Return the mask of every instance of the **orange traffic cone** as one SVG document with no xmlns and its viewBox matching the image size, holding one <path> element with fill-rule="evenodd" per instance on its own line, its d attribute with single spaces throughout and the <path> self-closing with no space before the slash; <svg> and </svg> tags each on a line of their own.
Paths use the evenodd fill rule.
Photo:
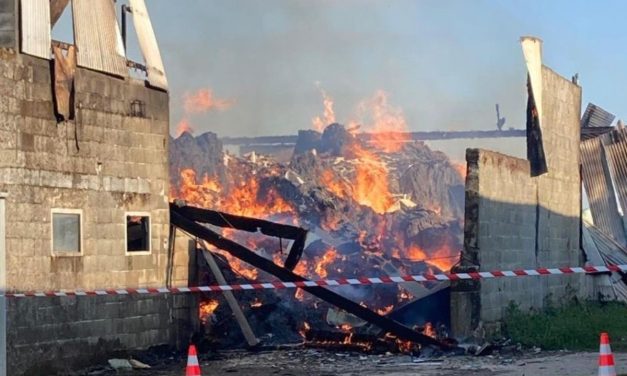
<svg viewBox="0 0 627 376">
<path fill-rule="evenodd" d="M 616 376 L 616 373 L 614 359 L 610 346 L 608 333 L 602 332 L 600 339 L 600 344 L 599 365 L 598 376 Z"/>
<path fill-rule="evenodd" d="M 186 370 L 186 376 L 200 376 L 201 374 L 200 368 L 195 345 L 191 344 L 189 347 L 188 352 L 188 356 Z"/>
</svg>

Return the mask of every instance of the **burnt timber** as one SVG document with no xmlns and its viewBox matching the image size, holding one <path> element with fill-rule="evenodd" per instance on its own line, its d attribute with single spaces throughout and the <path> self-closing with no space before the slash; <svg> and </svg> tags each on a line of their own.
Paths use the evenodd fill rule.
<svg viewBox="0 0 627 376">
<path fill-rule="evenodd" d="M 526 129 L 510 129 L 501 131 L 497 130 L 451 131 L 406 132 L 389 133 L 390 136 L 395 136 L 395 139 L 404 139 L 408 141 L 435 141 L 461 139 L 505 138 L 519 138 L 526 137 Z M 280 135 L 277 136 L 237 137 L 221 137 L 220 140 L 223 145 L 249 146 L 264 145 L 275 145 L 292 146 L 296 144 L 299 135 Z M 601 126 L 597 127 L 581 127 L 581 139 L 584 140 L 591 138 L 597 137 L 614 129 L 614 127 L 606 126 Z M 357 138 L 367 142 L 373 139 L 374 134 L 370 133 L 358 133 Z"/>
<path fill-rule="evenodd" d="M 186 211 L 174 204 L 170 204 L 171 224 L 196 237 L 204 240 L 218 248 L 228 252 L 235 257 L 251 265 L 277 277 L 283 282 L 308 282 L 309 280 L 294 273 L 289 269 L 282 267 L 239 244 L 226 238 L 188 217 L 185 212 L 189 212 L 189 206 Z M 320 286 L 302 287 L 302 289 L 323 300 L 360 318 L 377 326 L 383 330 L 396 336 L 400 339 L 426 345 L 436 346 L 448 350 L 450 346 L 435 339 L 417 332 L 398 322 L 381 315 L 330 290 Z"/>
<path fill-rule="evenodd" d="M 389 135 L 402 135 L 396 139 L 405 139 L 413 141 L 436 140 L 468 139 L 481 138 L 501 138 L 522 137 L 526 137 L 526 130 L 520 129 L 500 130 L 471 131 L 440 131 L 396 133 Z M 296 144 L 298 135 L 283 135 L 281 136 L 238 137 L 222 137 L 221 140 L 224 145 L 267 145 L 271 144 L 288 145 Z M 360 133 L 356 136 L 365 141 L 367 141 L 373 138 L 373 134 L 367 133 Z"/>
</svg>

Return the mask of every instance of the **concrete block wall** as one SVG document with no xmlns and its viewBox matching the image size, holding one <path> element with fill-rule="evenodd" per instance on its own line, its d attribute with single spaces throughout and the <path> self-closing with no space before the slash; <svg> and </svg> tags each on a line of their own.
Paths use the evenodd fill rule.
<svg viewBox="0 0 627 376">
<path fill-rule="evenodd" d="M 545 267 L 580 266 L 584 260 L 580 248 L 580 227 L 581 195 L 579 165 L 579 117 L 581 105 L 581 88 L 543 66 L 543 142 L 549 173 L 536 177 L 531 177 L 529 161 L 485 150 L 467 149 L 468 176 L 466 186 L 465 234 L 462 269 L 477 269 L 482 271 Z M 467 336 L 481 323 L 492 333 L 498 333 L 503 315 L 510 302 L 515 302 L 523 309 L 542 308 L 548 299 L 558 302 L 571 295 L 587 296 L 589 286 L 582 276 L 553 276 L 549 277 L 509 278 L 454 283 L 452 287 L 451 304 L 453 331 L 458 336 Z"/>
<path fill-rule="evenodd" d="M 76 71 L 76 117 L 74 121 L 57 123 L 53 110 L 50 61 L 17 54 L 0 59 L 0 140 L 0 190 L 7 192 L 7 289 L 20 290 L 163 286 L 165 279 L 169 219 L 168 200 L 168 93 L 146 88 L 142 80 L 124 80 L 81 68 Z M 51 250 L 51 208 L 82 209 L 83 251 L 81 257 L 54 255 Z M 149 212 L 151 216 L 151 254 L 125 255 L 125 215 L 127 211 Z M 131 116 L 131 103 L 136 99 L 146 104 L 146 118 Z"/>
<path fill-rule="evenodd" d="M 10 300 L 8 306 L 9 331 L 7 332 L 9 368 L 11 375 L 65 374 L 69 371 L 104 363 L 113 356 L 127 357 L 130 352 L 146 350 L 153 346 L 165 344 L 184 349 L 188 344 L 195 320 L 189 307 L 197 303 L 193 295 L 158 295 L 154 296 L 111 296 L 63 297 Z"/>
<path fill-rule="evenodd" d="M 51 62 L 0 48 L 0 191 L 6 192 L 6 255 L 7 289 L 12 290 L 44 290 L 137 287 L 159 287 L 165 285 L 166 278 L 169 219 L 168 198 L 168 141 L 169 101 L 167 93 L 147 87 L 141 80 L 119 78 L 81 68 L 77 69 L 75 84 L 75 120 L 58 123 L 53 112 Z M 10 301 L 8 307 L 8 364 L 13 374 L 48 374 L 93 364 L 113 354 L 157 345 L 186 346 L 196 313 L 195 296 L 138 296 L 21 299 Z M 82 254 L 78 256 L 53 255 L 51 248 L 51 208 L 82 209 Z M 126 255 L 126 211 L 148 212 L 151 217 L 151 253 Z M 145 117 L 131 115 L 131 102 L 137 100 L 145 103 Z"/>
</svg>

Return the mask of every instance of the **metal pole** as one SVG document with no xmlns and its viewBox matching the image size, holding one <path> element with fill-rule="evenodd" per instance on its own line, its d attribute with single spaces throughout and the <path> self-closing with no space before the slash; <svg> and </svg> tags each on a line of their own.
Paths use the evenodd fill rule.
<svg viewBox="0 0 627 376">
<path fill-rule="evenodd" d="M 0 376 L 7 376 L 7 351 L 6 334 L 7 330 L 6 325 L 6 298 L 4 294 L 6 290 L 6 250 L 5 248 L 6 244 L 5 240 L 6 234 L 6 214 L 5 201 L 7 194 L 0 191 Z"/>
</svg>

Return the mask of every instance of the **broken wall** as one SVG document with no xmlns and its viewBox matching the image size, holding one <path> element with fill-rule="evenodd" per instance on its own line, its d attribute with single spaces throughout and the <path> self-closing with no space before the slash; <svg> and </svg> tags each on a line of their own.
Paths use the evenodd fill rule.
<svg viewBox="0 0 627 376">
<path fill-rule="evenodd" d="M 81 68 L 76 71 L 74 104 L 76 113 L 74 121 L 58 122 L 53 110 L 52 63 L 46 60 L 3 49 L 0 53 L 0 191 L 6 192 L 6 257 L 8 290 L 40 290 L 158 287 L 165 286 L 169 221 L 168 194 L 168 158 L 169 100 L 167 92 L 148 88 L 143 80 L 123 79 Z M 185 335 L 192 311 L 191 296 L 185 295 L 176 298 L 160 296 L 134 296 L 20 299 L 9 301 L 8 309 L 9 368 L 28 373 L 31 366 L 55 369 L 100 360 L 112 352 L 146 348 L 163 344 L 175 345 Z M 52 252 L 51 208 L 82 210 L 81 254 L 64 255 Z M 126 215 L 130 211 L 150 214 L 150 248 L 148 252 L 126 253 Z M 143 111 L 133 111 L 133 104 L 142 103 Z"/>
<path fill-rule="evenodd" d="M 482 271 L 522 269 L 545 267 L 578 266 L 583 262 L 580 247 L 580 223 L 581 197 L 579 159 L 581 88 L 543 65 L 542 70 L 542 100 L 543 112 L 541 121 L 543 126 L 542 139 L 548 172 L 533 178 L 529 161 L 481 149 L 471 149 L 467 151 L 468 174 L 466 182 L 465 240 L 459 271 L 477 270 Z M 550 298 L 556 302 L 570 295 L 587 295 L 586 276 L 549 276 L 454 282 L 452 286 L 451 306 L 453 331 L 457 336 L 468 336 L 481 323 L 492 333 L 498 332 L 506 309 L 510 302 L 518 304 L 522 309 L 542 308 Z"/>
</svg>

